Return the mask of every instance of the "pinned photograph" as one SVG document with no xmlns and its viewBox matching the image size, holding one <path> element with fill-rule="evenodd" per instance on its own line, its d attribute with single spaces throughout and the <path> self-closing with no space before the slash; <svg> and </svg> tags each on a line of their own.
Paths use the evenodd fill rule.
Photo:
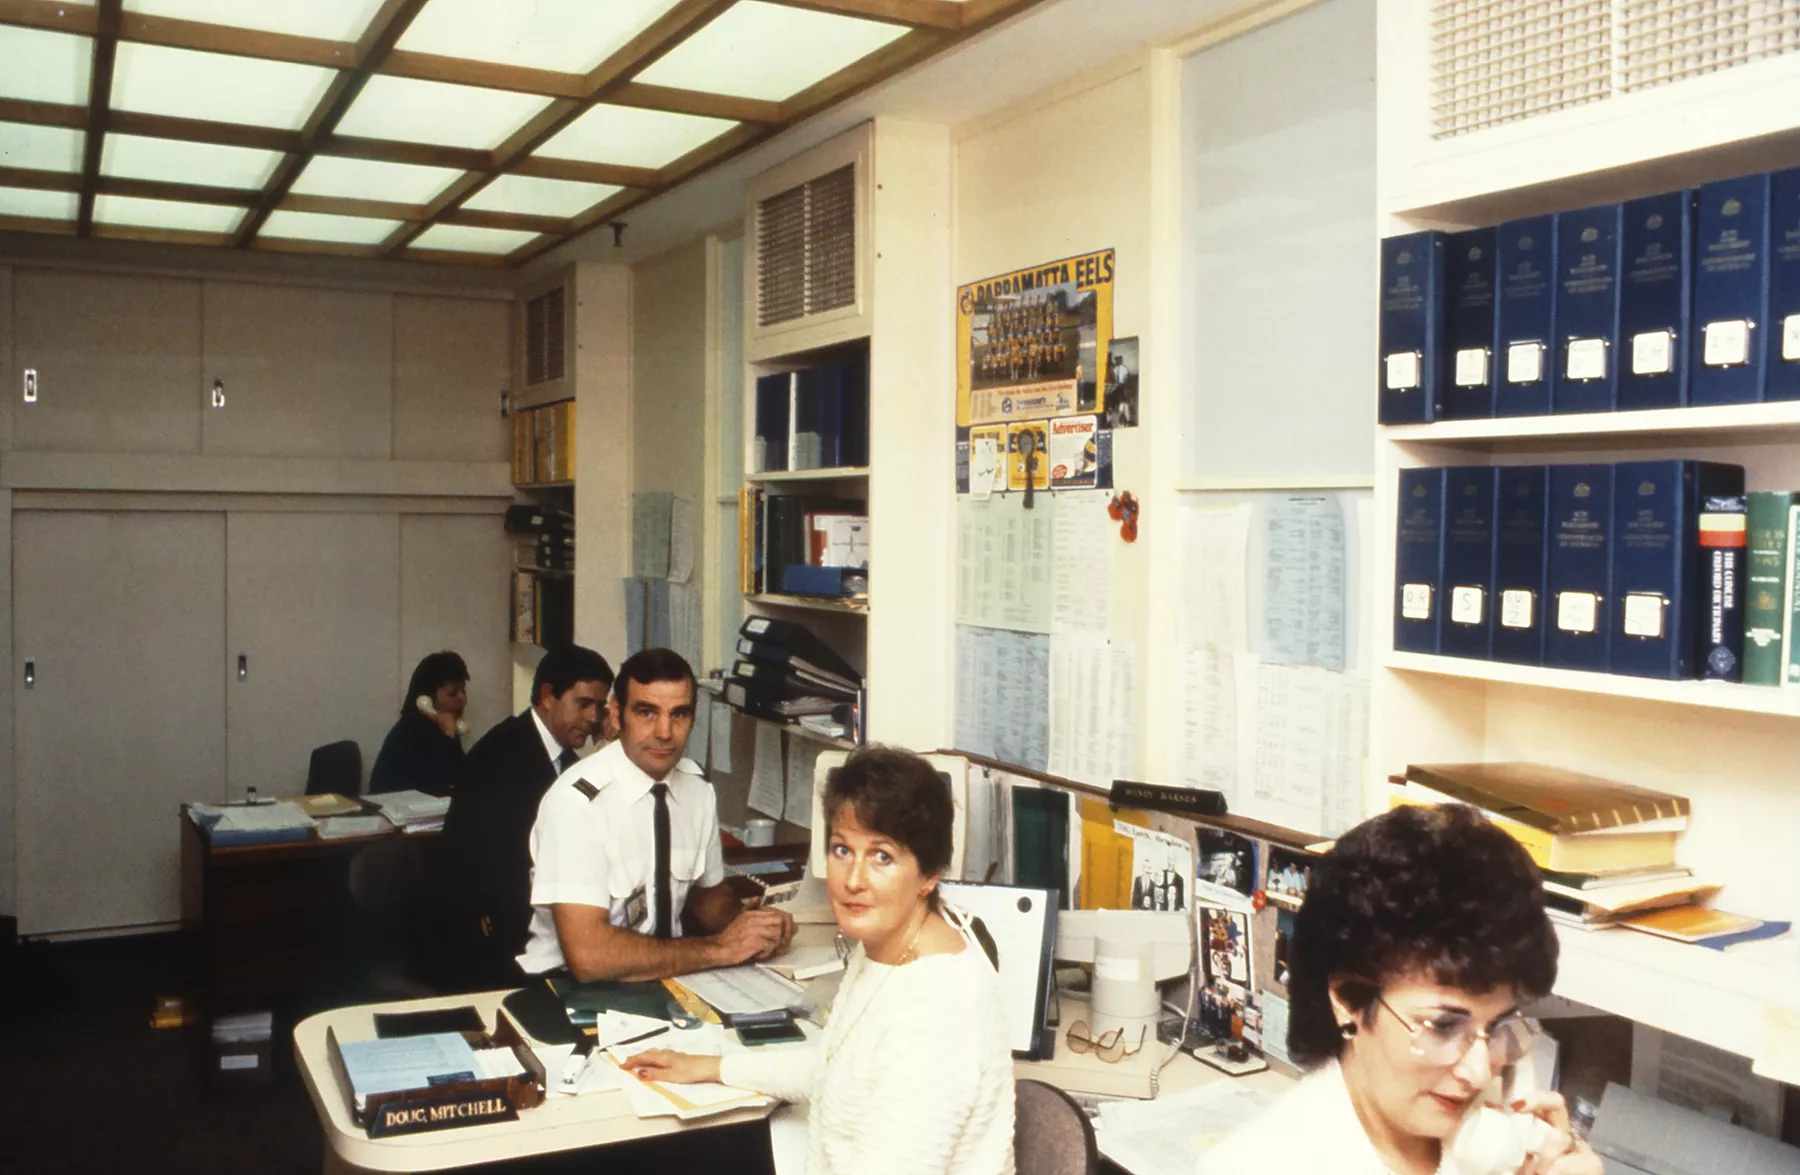
<svg viewBox="0 0 1800 1175">
<path fill-rule="evenodd" d="M 1251 987 L 1250 941 L 1248 919 L 1243 913 L 1216 906 L 1201 904 L 1203 957 L 1208 985 L 1230 984 L 1246 989 Z"/>
<path fill-rule="evenodd" d="M 1182 911 L 1187 910 L 1192 886 L 1191 857 L 1186 841 L 1172 836 L 1132 828 L 1130 833 L 1133 843 L 1133 876 L 1130 907 L 1135 910 Z"/>
<path fill-rule="evenodd" d="M 1270 902 L 1296 911 L 1305 899 L 1313 859 L 1310 855 L 1271 846 L 1269 853 L 1268 867 L 1264 882 L 1264 894 Z"/>
<path fill-rule="evenodd" d="M 1255 878 L 1255 848 L 1252 841 L 1240 835 L 1222 830 L 1203 827 L 1198 828 L 1197 873 L 1204 881 L 1246 897 L 1253 893 Z"/>
<path fill-rule="evenodd" d="M 1105 422 L 1110 429 L 1134 428 L 1139 424 L 1139 340 L 1135 337 L 1110 340 L 1107 349 L 1107 366 L 1104 382 Z"/>
</svg>

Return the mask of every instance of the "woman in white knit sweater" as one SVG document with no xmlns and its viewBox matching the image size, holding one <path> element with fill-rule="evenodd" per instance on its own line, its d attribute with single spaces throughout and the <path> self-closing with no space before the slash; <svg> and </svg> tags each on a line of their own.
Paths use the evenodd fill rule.
<svg viewBox="0 0 1800 1175">
<path fill-rule="evenodd" d="M 827 884 L 839 928 L 855 945 L 820 1044 L 718 1058 L 651 1049 L 626 1062 L 641 1077 L 678 1082 L 721 1081 L 792 1101 L 809 1102 L 806 1175 L 1011 1175 L 1014 1102 L 1012 1062 L 995 968 L 960 914 L 941 905 L 936 887 L 950 859 L 954 809 L 947 785 L 925 760 L 907 751 L 872 746 L 859 751 L 832 774 L 825 796 L 830 828 Z"/>
</svg>

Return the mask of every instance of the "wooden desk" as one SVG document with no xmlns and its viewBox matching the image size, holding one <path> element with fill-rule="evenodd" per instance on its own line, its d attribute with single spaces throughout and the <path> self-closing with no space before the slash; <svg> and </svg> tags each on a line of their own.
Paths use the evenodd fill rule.
<svg viewBox="0 0 1800 1175">
<path fill-rule="evenodd" d="M 211 846 L 183 808 L 181 815 L 182 924 L 200 937 L 202 978 L 216 1008 L 280 1003 L 338 981 L 354 913 L 349 890 L 349 869 L 354 856 L 369 845 L 398 839 L 431 842 L 438 833 L 399 834 L 218 848 Z"/>
<path fill-rule="evenodd" d="M 671 1118 L 640 1119 L 633 1113 L 623 1093 L 613 1090 L 574 1097 L 552 1096 L 536 1108 L 521 1112 L 518 1120 L 372 1141 L 351 1117 L 349 1092 L 342 1088 L 328 1058 L 326 1036 L 331 1029 L 344 1041 L 374 1038 L 373 1015 L 377 1012 L 408 1011 L 475 1005 L 491 1030 L 505 992 L 495 992 L 345 1008 L 313 1015 L 294 1028 L 294 1045 L 298 1066 L 325 1133 L 326 1173 L 360 1170 L 391 1172 L 435 1171 L 498 1161 L 545 1155 L 719 1127 L 759 1122 L 773 1112 L 773 1106 L 731 1111 L 689 1125 Z"/>
</svg>

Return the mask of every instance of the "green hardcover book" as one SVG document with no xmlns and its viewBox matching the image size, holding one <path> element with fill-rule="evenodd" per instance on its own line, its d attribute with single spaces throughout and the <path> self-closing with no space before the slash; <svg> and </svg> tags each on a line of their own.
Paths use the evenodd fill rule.
<svg viewBox="0 0 1800 1175">
<path fill-rule="evenodd" d="M 1786 587 L 1790 566 L 1788 515 L 1794 503 L 1794 493 L 1787 491 L 1762 491 L 1748 494 L 1748 589 L 1745 595 L 1743 677 L 1745 684 L 1782 685 L 1786 655 L 1783 634 L 1787 626 L 1788 596 Z"/>
</svg>

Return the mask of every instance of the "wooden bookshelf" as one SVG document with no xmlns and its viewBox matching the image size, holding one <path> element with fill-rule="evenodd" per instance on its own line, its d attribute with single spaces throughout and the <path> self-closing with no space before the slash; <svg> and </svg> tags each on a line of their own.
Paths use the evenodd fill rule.
<svg viewBox="0 0 1800 1175">
<path fill-rule="evenodd" d="M 745 600 L 751 603 L 778 607 L 866 617 L 870 611 L 867 604 L 856 604 L 827 597 L 816 597 L 763 593 L 745 595 Z"/>
</svg>

